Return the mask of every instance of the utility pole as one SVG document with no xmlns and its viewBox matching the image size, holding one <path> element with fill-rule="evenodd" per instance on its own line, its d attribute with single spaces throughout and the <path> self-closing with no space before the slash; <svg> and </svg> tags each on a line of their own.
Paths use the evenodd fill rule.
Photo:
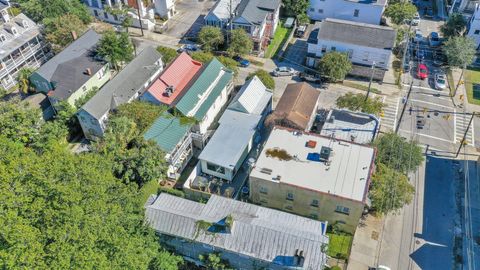
<svg viewBox="0 0 480 270">
<path fill-rule="evenodd" d="M 144 34 L 142 22 L 142 18 L 140 13 L 140 9 L 139 0 L 136 0 L 137 8 L 137 12 L 139 20 L 140 27 L 141 31 L 141 35 L 143 38 Z"/>
<path fill-rule="evenodd" d="M 395 133 L 398 133 L 400 126 L 405 110 L 407 106 L 410 95 L 413 88 L 413 82 L 411 82 L 409 90 L 407 94 L 406 100 L 405 100 L 403 108 L 401 113 L 400 116 L 397 126 L 395 129 Z"/>
<path fill-rule="evenodd" d="M 369 83 L 367 93 L 365 99 L 364 103 L 365 102 L 367 102 L 371 89 L 371 85 L 372 83 L 375 70 L 375 63 L 376 65 L 375 61 L 373 61 L 371 70 L 371 74 Z"/>
<path fill-rule="evenodd" d="M 453 97 L 455 97 L 457 91 L 461 83 L 462 79 L 464 75 L 464 72 L 466 68 L 466 64 L 464 64 L 458 83 L 456 85 L 455 90 L 453 94 Z"/>
<path fill-rule="evenodd" d="M 469 123 L 466 130 L 465 131 L 459 147 L 456 153 L 455 158 L 457 158 L 461 150 L 462 146 L 466 145 L 465 144 L 467 134 L 470 128 L 472 123 L 475 116 L 475 112 L 473 112 L 470 119 Z"/>
<path fill-rule="evenodd" d="M 228 24 L 229 32 L 227 34 L 227 48 L 230 44 L 230 40 L 231 40 L 230 36 L 232 32 L 233 28 L 232 22 L 233 14 L 233 7 L 232 0 L 230 0 L 229 3 L 229 19 Z"/>
</svg>

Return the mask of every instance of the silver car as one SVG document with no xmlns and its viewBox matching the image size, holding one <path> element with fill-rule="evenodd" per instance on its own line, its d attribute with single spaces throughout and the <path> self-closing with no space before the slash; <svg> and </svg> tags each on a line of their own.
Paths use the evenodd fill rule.
<svg viewBox="0 0 480 270">
<path fill-rule="evenodd" d="M 277 67 L 272 73 L 274 74 L 272 75 L 277 77 L 281 76 L 292 76 L 296 73 L 294 69 L 289 67 Z"/>
<path fill-rule="evenodd" d="M 446 78 L 445 74 L 436 74 L 434 79 L 435 89 L 441 90 L 446 89 L 447 85 L 446 84 Z"/>
</svg>

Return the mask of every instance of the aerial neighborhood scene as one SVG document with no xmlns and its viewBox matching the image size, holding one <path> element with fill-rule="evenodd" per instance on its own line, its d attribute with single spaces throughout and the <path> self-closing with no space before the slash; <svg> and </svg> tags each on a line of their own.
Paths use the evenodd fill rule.
<svg viewBox="0 0 480 270">
<path fill-rule="evenodd" d="M 277 270 L 480 270 L 480 0 L 0 0 L 0 269 Z"/>
</svg>

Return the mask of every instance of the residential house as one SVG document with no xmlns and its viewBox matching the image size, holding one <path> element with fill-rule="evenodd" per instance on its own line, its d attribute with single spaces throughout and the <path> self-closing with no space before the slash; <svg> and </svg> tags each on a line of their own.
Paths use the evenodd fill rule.
<svg viewBox="0 0 480 270">
<path fill-rule="evenodd" d="M 184 256 L 186 260 L 201 264 L 199 256 L 215 252 L 234 269 L 250 270 L 259 269 L 286 270 L 300 269 L 319 270 L 323 269 L 327 262 L 326 252 L 329 240 L 326 234 L 327 222 L 321 222 L 291 214 L 214 195 L 210 198 L 206 204 L 192 201 L 164 193 L 150 197 L 145 205 L 145 213 L 146 223 L 156 231 L 163 246 L 167 247 Z"/>
<path fill-rule="evenodd" d="M 369 144 L 373 142 L 380 128 L 380 121 L 375 115 L 358 112 L 354 112 L 346 110 L 338 110 L 340 109 L 325 110 L 321 109 L 317 114 L 317 118 L 314 125 L 318 133 L 323 136 L 363 144 Z"/>
<path fill-rule="evenodd" d="M 107 22 L 115 24 L 121 24 L 124 18 L 120 16 L 108 13 L 108 8 L 124 8 L 128 9 L 128 16 L 132 17 L 132 26 L 139 28 L 142 26 L 142 28 L 150 30 L 154 28 L 155 24 L 154 13 L 154 8 L 149 6 L 145 6 L 144 1 L 140 0 L 83 0 L 83 3 L 88 6 L 93 16 L 98 19 Z M 139 19 L 139 18 L 141 18 L 141 23 Z"/>
<path fill-rule="evenodd" d="M 88 140 L 94 140 L 103 136 L 107 124 L 108 114 L 120 105 L 134 100 L 144 93 L 147 88 L 160 73 L 163 69 L 163 63 L 160 55 L 154 47 L 147 47 L 109 82 L 76 113 L 85 136 Z"/>
<path fill-rule="evenodd" d="M 242 28 L 249 34 L 253 41 L 253 51 L 259 53 L 263 52 L 269 44 L 271 39 L 273 37 L 279 21 L 279 16 L 281 1 L 279 0 L 242 0 L 238 6 L 236 11 L 236 15 L 232 20 L 233 28 Z"/>
<path fill-rule="evenodd" d="M 207 15 L 204 20 L 206 25 L 215 26 L 224 29 L 229 29 L 230 26 L 232 29 L 241 28 L 245 30 L 253 40 L 254 47 L 253 48 L 254 52 L 261 53 L 268 45 L 270 40 L 273 36 L 279 21 L 279 13 L 281 4 L 281 0 L 219 0 Z"/>
<path fill-rule="evenodd" d="M 249 183 L 250 198 L 252 202 L 268 207 L 279 209 L 315 219 L 326 220 L 331 224 L 338 224 L 343 231 L 354 233 L 368 200 L 367 196 L 372 174 L 374 170 L 375 149 L 367 145 L 363 145 L 281 127 L 274 127 L 255 165 L 250 174 Z"/>
<path fill-rule="evenodd" d="M 369 24 L 352 22 L 344 20 L 332 19 L 327 19 L 317 24 L 318 26 L 311 34 L 308 41 L 307 65 L 312 67 L 317 66 L 320 59 L 324 54 L 333 51 L 347 53 L 350 60 L 354 65 L 369 67 L 373 66 L 377 69 L 388 70 L 393 48 L 395 44 L 396 32 L 394 28 Z M 368 75 L 371 75 L 369 70 Z"/>
<path fill-rule="evenodd" d="M 267 121 L 272 125 L 279 125 L 304 131 L 310 131 L 311 128 L 314 122 L 318 106 L 320 92 L 309 84 L 305 82 L 295 83 L 288 84 L 278 103 L 275 109 Z"/>
<path fill-rule="evenodd" d="M 10 7 L 8 3 L 3 0 L 0 0 L 0 88 L 8 89 L 14 86 L 17 82 L 16 78 L 20 69 L 25 68 L 29 68 L 36 69 L 47 61 L 50 56 L 48 45 L 44 41 L 41 35 L 39 27 L 30 19 L 22 13 L 15 16 L 11 17 L 8 11 Z"/>
<path fill-rule="evenodd" d="M 188 89 L 189 84 L 195 76 L 199 74 L 203 63 L 194 60 L 185 52 L 183 52 L 174 60 L 168 65 L 162 73 L 152 84 L 142 96 L 141 99 L 156 104 L 162 104 L 172 108 L 176 103 Z"/>
<path fill-rule="evenodd" d="M 174 107 L 185 116 L 195 119 L 197 122 L 192 128 L 192 138 L 195 146 L 201 149 L 205 146 L 206 142 L 210 136 L 210 127 L 216 122 L 216 118 L 219 112 L 224 108 L 233 89 L 233 72 L 225 67 L 214 57 L 202 70 L 195 80 Z"/>
<path fill-rule="evenodd" d="M 213 193 L 215 189 L 221 194 L 228 197 L 236 197 L 244 184 L 248 177 L 249 166 L 247 161 L 248 157 L 254 157 L 261 141 L 261 133 L 262 123 L 265 117 L 271 112 L 272 92 L 264 86 L 265 85 L 255 76 L 244 84 L 238 93 L 222 115 L 219 121 L 219 126 L 210 140 L 198 157 L 199 161 L 196 169 L 188 178 L 183 187 L 189 198 L 209 197 L 208 193 Z"/>
<path fill-rule="evenodd" d="M 73 106 L 76 100 L 80 98 L 93 88 L 100 88 L 110 79 L 109 64 L 96 54 L 96 46 L 99 41 L 101 36 L 92 30 L 88 31 L 43 65 L 30 76 L 30 81 L 36 90 L 47 94 L 52 104 L 61 101 L 66 101 Z"/>
<path fill-rule="evenodd" d="M 174 16 L 176 12 L 175 3 L 177 0 L 154 0 L 155 12 L 161 17 L 165 19 L 169 19 Z"/>
<path fill-rule="evenodd" d="M 35 109 L 37 109 L 41 111 L 42 116 L 41 118 L 46 121 L 51 119 L 54 117 L 55 113 L 46 95 L 42 93 L 38 93 L 27 96 L 24 100 L 23 98 L 22 102 L 25 104 L 30 108 Z"/>
<path fill-rule="evenodd" d="M 160 116 L 144 134 L 144 139 L 154 141 L 159 147 L 162 150 L 166 153 L 165 159 L 169 166 L 167 170 L 167 177 L 170 179 L 177 180 L 180 176 L 181 173 L 188 163 L 193 155 L 193 148 L 190 130 L 192 125 L 187 123 L 182 123 L 180 119 L 166 112 Z"/>
<path fill-rule="evenodd" d="M 474 10 L 473 14 L 468 22 L 468 27 L 467 36 L 473 39 L 475 43 L 477 51 L 480 49 L 480 5 L 477 3 Z"/>
<path fill-rule="evenodd" d="M 479 2 L 478 0 L 452 0 L 451 6 L 450 4 L 449 14 L 458 13 L 460 13 L 468 17 L 475 13 L 476 7 L 476 5 L 480 3 Z"/>
<path fill-rule="evenodd" d="M 320 21 L 329 18 L 346 20 L 354 22 L 373 24 L 380 24 L 382 16 L 387 4 L 387 0 L 310 0 L 310 5 L 307 11 L 307 15 L 313 20 Z"/>
</svg>

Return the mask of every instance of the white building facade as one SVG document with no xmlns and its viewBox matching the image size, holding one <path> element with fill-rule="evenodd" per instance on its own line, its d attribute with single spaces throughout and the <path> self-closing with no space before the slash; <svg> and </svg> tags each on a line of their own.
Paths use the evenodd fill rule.
<svg viewBox="0 0 480 270">
<path fill-rule="evenodd" d="M 480 47 L 480 5 L 476 4 L 475 10 L 468 24 L 468 27 L 467 36 L 473 39 L 476 45 L 477 51 Z"/>
<path fill-rule="evenodd" d="M 155 12 L 163 18 L 168 19 L 172 17 L 176 13 L 175 4 L 176 1 L 174 0 L 156 0 L 154 1 L 155 7 Z"/>
<path fill-rule="evenodd" d="M 306 14 L 313 20 L 323 20 L 327 18 L 332 18 L 372 24 L 380 24 L 381 19 L 388 0 L 315 0 L 310 0 L 310 5 Z"/>
</svg>

